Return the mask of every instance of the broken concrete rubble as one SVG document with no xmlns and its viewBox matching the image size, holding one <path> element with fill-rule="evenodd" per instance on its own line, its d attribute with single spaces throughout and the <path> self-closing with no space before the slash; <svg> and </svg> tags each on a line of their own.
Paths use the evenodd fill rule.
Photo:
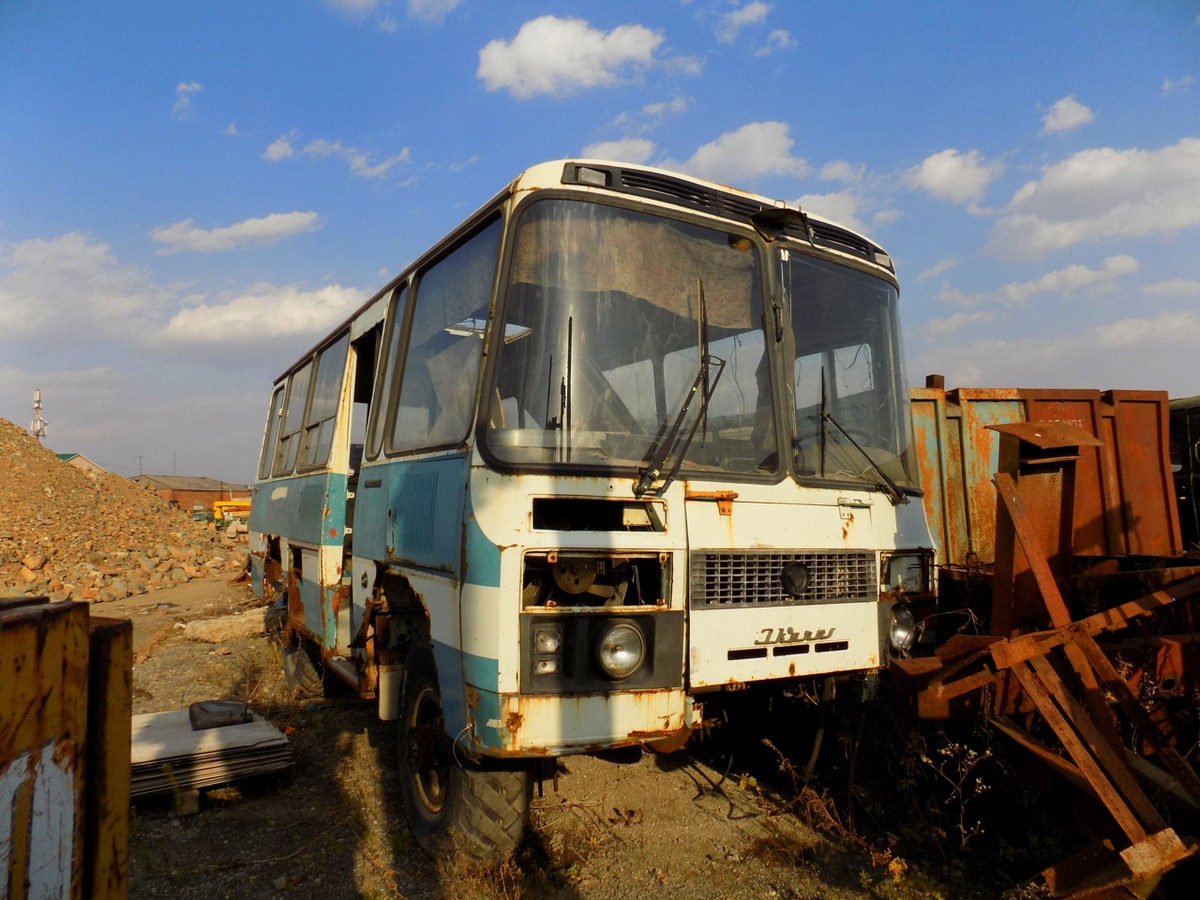
<svg viewBox="0 0 1200 900">
<path fill-rule="evenodd" d="M 245 567 L 245 536 L 229 537 L 192 520 L 184 511 L 172 508 L 153 491 L 111 474 L 94 475 L 68 465 L 18 426 L 0 418 L 0 595 L 46 595 L 55 600 L 107 601 L 171 587 L 197 579 L 232 576 Z"/>
</svg>

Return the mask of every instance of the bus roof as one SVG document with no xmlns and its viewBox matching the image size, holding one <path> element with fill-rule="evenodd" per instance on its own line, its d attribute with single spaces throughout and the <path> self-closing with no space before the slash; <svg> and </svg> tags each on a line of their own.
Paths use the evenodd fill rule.
<svg viewBox="0 0 1200 900">
<path fill-rule="evenodd" d="M 747 224 L 763 232 L 762 219 L 777 219 L 778 234 L 882 268 L 894 278 L 894 265 L 884 250 L 868 238 L 830 220 L 770 198 L 692 176 L 650 166 L 585 158 L 548 161 L 529 167 L 463 220 L 469 222 L 496 204 L 505 195 L 564 187 L 603 195 L 624 194 L 652 202 L 687 209 Z M 442 245 L 459 231 L 458 227 L 424 251 L 328 334 L 286 368 L 273 383 L 278 384 L 321 347 L 358 322 L 360 334 L 374 323 L 372 306 L 382 319 L 385 297 L 427 258 L 440 252 Z"/>
</svg>

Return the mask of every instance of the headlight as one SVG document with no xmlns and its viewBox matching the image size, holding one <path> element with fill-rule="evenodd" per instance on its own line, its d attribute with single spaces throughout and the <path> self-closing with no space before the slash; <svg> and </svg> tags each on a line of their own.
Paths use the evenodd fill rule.
<svg viewBox="0 0 1200 900">
<path fill-rule="evenodd" d="M 880 586 L 884 592 L 925 593 L 931 589 L 930 574 L 932 563 L 930 551 L 904 551 L 883 554 Z"/>
<path fill-rule="evenodd" d="M 639 628 L 627 622 L 619 622 L 611 625 L 601 632 L 596 648 L 596 658 L 603 672 L 614 680 L 624 680 L 638 670 L 644 661 L 646 652 L 645 638 Z"/>
<path fill-rule="evenodd" d="M 562 670 L 563 630 L 560 623 L 534 625 L 532 631 L 533 641 L 534 675 L 539 676 L 556 675 Z"/>
<path fill-rule="evenodd" d="M 915 618 L 911 610 L 904 606 L 895 606 L 892 611 L 890 631 L 890 639 L 893 649 L 902 654 L 909 652 L 915 644 L 917 636 L 917 626 Z"/>
</svg>

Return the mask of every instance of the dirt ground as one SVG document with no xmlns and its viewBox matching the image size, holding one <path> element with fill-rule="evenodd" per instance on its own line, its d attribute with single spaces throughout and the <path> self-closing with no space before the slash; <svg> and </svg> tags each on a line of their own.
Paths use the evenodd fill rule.
<svg viewBox="0 0 1200 900">
<path fill-rule="evenodd" d="M 870 847 L 832 826 L 826 808 L 790 791 L 777 765 L 725 774 L 689 750 L 670 755 L 633 752 L 561 760 L 557 786 L 547 777 L 534 797 L 531 833 L 513 861 L 485 872 L 433 864 L 407 832 L 395 768 L 394 725 L 378 721 L 371 704 L 332 684 L 320 702 L 296 700 L 281 683 L 278 654 L 262 634 L 215 645 L 187 639 L 181 624 L 196 619 L 234 614 L 257 605 L 247 588 L 212 580 L 105 604 L 102 614 L 130 617 L 134 627 L 134 714 L 180 709 L 197 700 L 243 699 L 288 735 L 294 756 L 291 771 L 204 792 L 199 813 L 176 817 L 170 797 L 139 801 L 133 810 L 130 897 L 259 898 L 278 895 L 340 898 L 553 898 L 557 900 L 752 898 L 799 900 L 878 898 L 1035 896 L 1035 890 L 998 882 L 994 888 L 943 888 L 942 879 L 910 868 L 883 845 Z"/>
</svg>

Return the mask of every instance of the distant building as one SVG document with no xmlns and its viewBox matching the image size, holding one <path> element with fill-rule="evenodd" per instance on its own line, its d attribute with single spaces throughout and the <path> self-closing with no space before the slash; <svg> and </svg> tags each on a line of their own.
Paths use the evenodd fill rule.
<svg viewBox="0 0 1200 900">
<path fill-rule="evenodd" d="M 74 467 L 86 472 L 97 475 L 104 474 L 108 471 L 81 454 L 77 453 L 57 453 L 59 459 Z"/>
<path fill-rule="evenodd" d="M 251 489 L 245 485 L 203 477 L 152 475 L 131 476 L 130 481 L 152 488 L 165 500 L 193 515 L 200 510 L 211 513 L 213 503 L 220 500 L 249 500 Z"/>
</svg>

